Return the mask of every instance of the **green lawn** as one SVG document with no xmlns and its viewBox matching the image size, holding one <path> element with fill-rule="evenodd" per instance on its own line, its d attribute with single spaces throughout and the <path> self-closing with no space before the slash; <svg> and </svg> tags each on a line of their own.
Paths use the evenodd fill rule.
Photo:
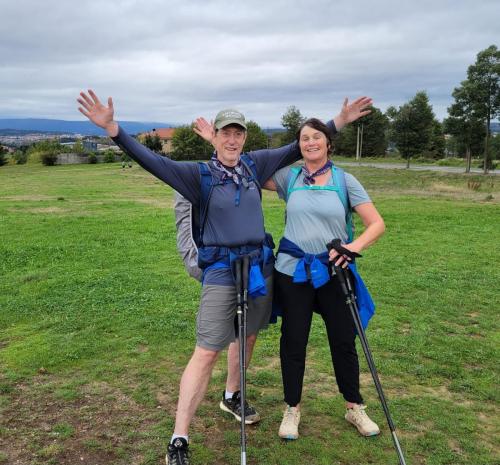
<svg viewBox="0 0 500 465">
<path fill-rule="evenodd" d="M 118 164 L 45 167 L 34 165 L 0 167 L 0 464 L 161 464 L 173 426 L 178 382 L 195 343 L 194 325 L 200 286 L 186 275 L 176 252 L 171 190 L 138 167 L 122 170 Z M 500 183 L 499 178 L 396 170 L 350 168 L 366 187 L 386 221 L 387 232 L 377 245 L 368 251 L 358 265 L 377 303 L 377 314 L 366 331 L 409 465 L 492 465 L 500 463 L 498 290 L 500 254 Z M 292 443 L 283 442 L 276 436 L 283 409 L 278 350 L 279 328 L 276 324 L 260 336 L 248 375 L 249 397 L 264 417 L 259 426 L 248 428 L 249 465 L 385 465 L 398 463 L 385 419 L 362 354 L 362 390 L 373 418 L 382 426 L 382 436 L 365 440 L 343 419 L 343 404 L 334 382 L 326 336 L 320 318 L 315 318 L 309 344 L 300 439 Z M 191 432 L 194 465 L 239 464 L 239 425 L 217 409 L 225 378 L 225 360 L 221 358 Z M 264 194 L 266 224 L 277 240 L 283 228 L 283 206 L 273 194 Z"/>
</svg>

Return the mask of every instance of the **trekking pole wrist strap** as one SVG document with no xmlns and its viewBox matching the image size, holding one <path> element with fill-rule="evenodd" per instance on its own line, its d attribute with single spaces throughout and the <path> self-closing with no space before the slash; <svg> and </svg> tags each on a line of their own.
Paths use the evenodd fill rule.
<svg viewBox="0 0 500 465">
<path fill-rule="evenodd" d="M 333 250 L 337 251 L 340 255 L 344 255 L 348 257 L 352 260 L 356 259 L 354 258 L 362 257 L 362 255 L 356 252 L 350 250 L 346 248 L 341 245 L 342 241 L 338 238 L 337 238 L 335 239 L 334 239 L 326 245 L 328 251 L 329 253 L 332 249 Z"/>
</svg>

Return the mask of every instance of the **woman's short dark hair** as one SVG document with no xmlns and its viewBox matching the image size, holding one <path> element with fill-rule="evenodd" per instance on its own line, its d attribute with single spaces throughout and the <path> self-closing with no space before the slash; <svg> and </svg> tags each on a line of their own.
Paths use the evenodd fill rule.
<svg viewBox="0 0 500 465">
<path fill-rule="evenodd" d="M 332 141 L 329 129 L 328 129 L 327 125 L 317 118 L 309 118 L 302 123 L 299 128 L 296 135 L 296 139 L 299 144 L 300 140 L 300 135 L 303 128 L 307 126 L 319 131 L 323 133 L 327 140 L 328 151 L 328 155 L 330 155 L 332 151 Z"/>
</svg>

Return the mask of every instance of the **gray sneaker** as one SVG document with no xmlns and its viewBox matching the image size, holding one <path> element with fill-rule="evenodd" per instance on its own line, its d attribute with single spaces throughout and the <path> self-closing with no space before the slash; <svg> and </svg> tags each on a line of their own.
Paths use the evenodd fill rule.
<svg viewBox="0 0 500 465">
<path fill-rule="evenodd" d="M 371 420 L 365 411 L 367 405 L 354 405 L 354 407 L 346 409 L 345 419 L 350 423 L 356 427 L 361 435 L 366 436 L 374 436 L 380 434 L 380 430 L 377 424 Z"/>
<path fill-rule="evenodd" d="M 225 392 L 223 392 L 222 399 L 219 405 L 221 409 L 226 412 L 231 413 L 237 420 L 241 422 L 241 400 L 240 391 L 236 391 L 233 395 L 231 399 L 225 399 Z M 252 424 L 256 423 L 260 420 L 260 416 L 252 406 L 250 406 L 245 400 L 245 424 Z"/>
<path fill-rule="evenodd" d="M 300 421 L 301 416 L 300 411 L 297 407 L 292 407 L 287 404 L 279 430 L 279 437 L 283 439 L 292 440 L 298 439 L 299 435 L 298 428 Z"/>
</svg>

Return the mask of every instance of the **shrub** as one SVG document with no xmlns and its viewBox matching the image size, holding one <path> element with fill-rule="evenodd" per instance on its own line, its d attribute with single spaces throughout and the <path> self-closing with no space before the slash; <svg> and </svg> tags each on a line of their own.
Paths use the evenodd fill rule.
<svg viewBox="0 0 500 465">
<path fill-rule="evenodd" d="M 104 160 L 103 158 L 104 163 L 113 163 L 115 160 L 115 153 L 113 150 L 109 149 L 104 152 Z"/>
<path fill-rule="evenodd" d="M 42 152 L 40 156 L 42 163 L 47 166 L 53 166 L 55 165 L 57 161 L 58 153 L 55 151 L 49 151 L 45 152 Z"/>
<path fill-rule="evenodd" d="M 88 156 L 88 162 L 91 164 L 96 164 L 98 162 L 97 155 L 94 153 L 89 153 Z"/>
<path fill-rule="evenodd" d="M 447 166 L 458 167 L 465 166 L 465 163 L 463 158 L 449 157 L 448 158 L 444 158 L 440 160 L 438 160 L 435 164 L 438 166 Z"/>
<path fill-rule="evenodd" d="M 0 148 L 0 166 L 6 165 L 8 161 L 4 150 L 1 146 Z"/>
<path fill-rule="evenodd" d="M 13 158 L 16 164 L 20 165 L 22 164 L 26 164 L 28 160 L 29 156 L 29 154 L 25 151 L 20 150 L 16 150 L 13 155 Z"/>
<path fill-rule="evenodd" d="M 491 158 L 488 158 L 487 163 L 487 169 L 490 170 L 494 170 L 496 169 L 498 164 L 494 162 Z M 479 164 L 479 168 L 482 169 L 484 169 L 484 158 Z"/>
<path fill-rule="evenodd" d="M 477 181 L 473 181 L 469 180 L 467 184 L 467 185 L 470 190 L 477 191 L 481 186 L 481 182 Z"/>
</svg>

